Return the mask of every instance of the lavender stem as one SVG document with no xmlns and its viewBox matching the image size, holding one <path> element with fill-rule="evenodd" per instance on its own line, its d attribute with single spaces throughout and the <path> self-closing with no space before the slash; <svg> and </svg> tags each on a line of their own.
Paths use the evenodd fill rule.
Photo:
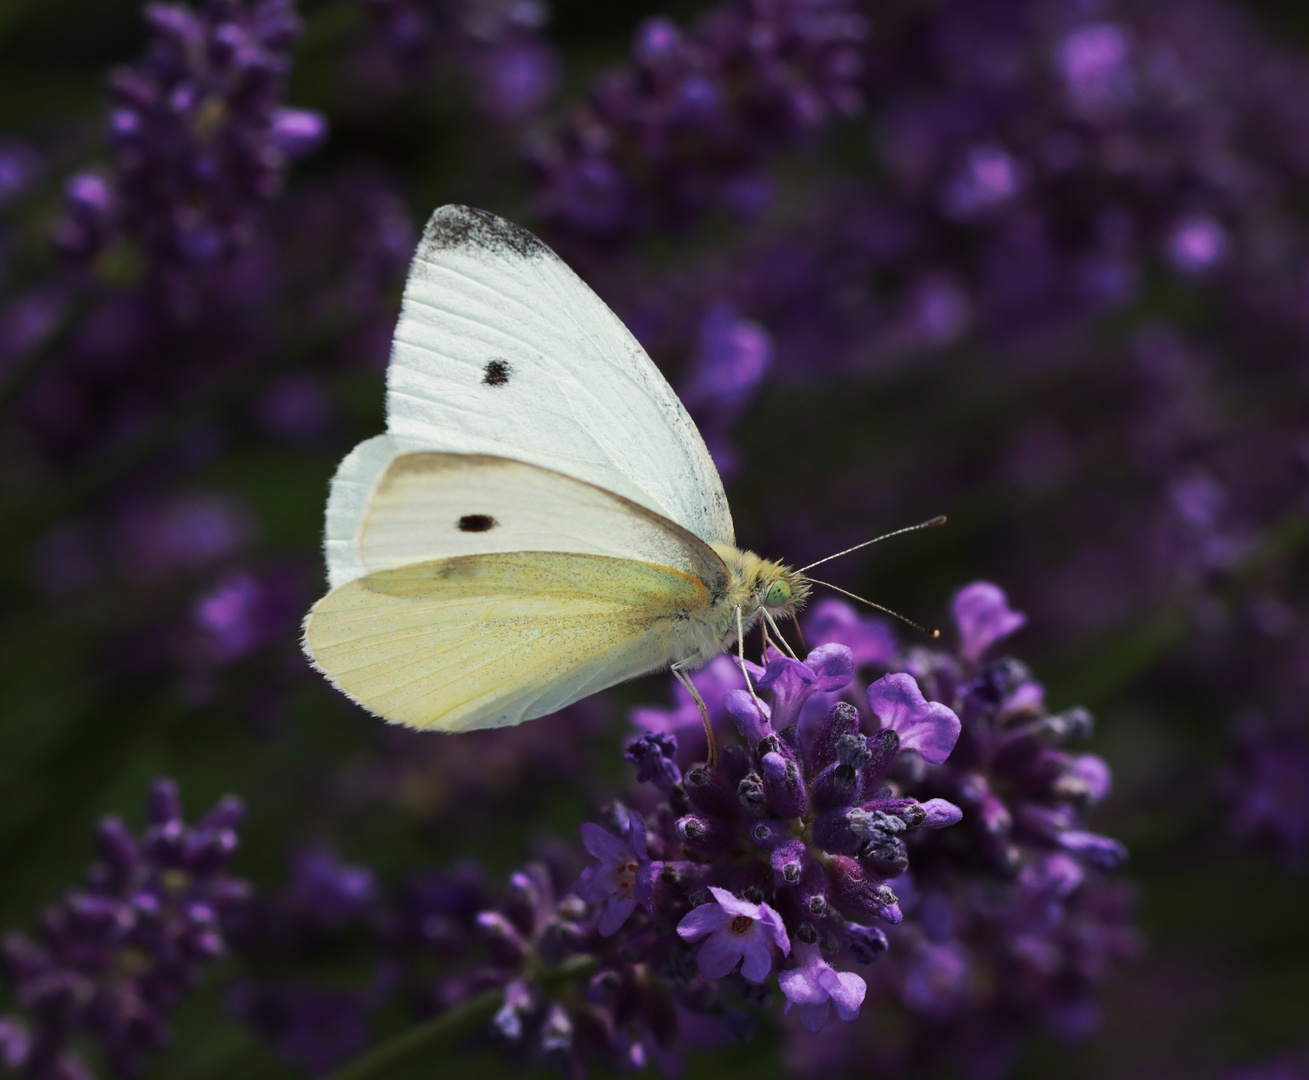
<svg viewBox="0 0 1309 1080">
<path fill-rule="evenodd" d="M 487 1027 L 502 1002 L 504 991 L 500 988 L 493 988 L 427 1021 L 409 1028 L 328 1075 L 325 1080 L 363 1080 L 384 1075 L 385 1070 L 431 1046 L 453 1041 L 475 1029 Z M 571 956 L 557 967 L 543 972 L 534 980 L 543 988 L 550 989 L 574 980 L 583 979 L 593 973 L 597 965 L 595 958 L 588 955 Z"/>
</svg>

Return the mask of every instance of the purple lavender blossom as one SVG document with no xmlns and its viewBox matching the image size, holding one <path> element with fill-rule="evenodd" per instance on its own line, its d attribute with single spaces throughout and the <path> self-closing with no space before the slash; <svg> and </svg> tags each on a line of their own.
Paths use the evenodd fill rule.
<svg viewBox="0 0 1309 1080">
<path fill-rule="evenodd" d="M 833 968 L 828 960 L 845 949 L 855 962 L 869 963 L 886 950 L 887 938 L 870 920 L 893 924 L 903 917 L 888 881 L 906 871 L 908 838 L 924 825 L 941 829 L 959 816 L 942 798 L 922 804 L 888 784 L 899 754 L 899 737 L 890 728 L 863 735 L 858 709 L 839 700 L 802 735 L 797 719 L 811 696 L 838 694 L 848 687 L 855 672 L 851 651 L 835 641 L 815 648 L 803 662 L 773 654 L 754 672 L 761 703 L 741 689 L 720 690 L 710 709 L 731 717 L 746 745 L 724 739 L 715 771 L 698 764 L 681 771 L 676 734 L 650 731 L 630 744 L 627 757 L 658 794 L 660 805 L 645 814 L 615 805 L 606 826 L 582 825 L 581 840 L 595 862 L 583 869 L 571 892 L 543 864 L 532 865 L 511 876 L 509 890 L 495 903 L 442 922 L 441 941 L 477 940 L 488 961 L 475 979 L 451 975 L 426 999 L 438 1010 L 461 999 L 474 985 L 499 987 L 499 1006 L 490 1026 L 504 1046 L 521 1059 L 576 1068 L 594 1056 L 620 1065 L 671 1059 L 679 1029 L 705 1025 L 736 1038 L 748 1035 L 760 991 L 740 988 L 763 986 L 799 942 L 803 961 L 779 972 L 788 996 L 810 1027 L 820 1025 L 834 1008 L 841 1018 L 857 1016 L 864 980 Z M 591 973 L 584 1002 L 555 989 L 554 981 L 575 970 Z M 905 730 L 937 726 L 936 712 L 906 718 Z"/>
<path fill-rule="evenodd" d="M 71 892 L 45 914 L 37 939 L 11 932 L 4 941 L 5 972 L 26 1020 L 6 1019 L 3 1050 L 13 1071 L 32 1078 L 90 1076 L 69 1041 L 89 1035 L 114 1070 L 131 1074 L 168 1042 L 167 1018 L 198 980 L 202 967 L 223 957 L 227 949 L 222 923 L 247 899 L 248 887 L 225 872 L 237 845 L 236 829 L 244 816 L 241 802 L 227 796 L 191 827 L 184 823 L 177 786 L 170 780 L 155 780 L 147 802 L 148 826 L 138 839 L 118 818 L 105 818 L 96 835 L 101 860 L 88 871 L 86 887 Z"/>
<path fill-rule="evenodd" d="M 867 1003 L 883 1009 L 895 1001 L 909 1011 L 909 1041 L 917 1065 L 991 1055 L 1006 1061 L 1025 1030 L 1042 1024 L 1063 1038 L 1082 1038 L 1095 1027 L 1094 986 L 1115 965 L 1134 956 L 1139 947 L 1131 922 L 1131 891 L 1102 877 L 1127 855 L 1120 842 L 1085 829 L 1082 816 L 1111 789 L 1109 767 L 1096 755 L 1067 753 L 1059 744 L 1089 734 L 1091 722 L 1084 710 L 1048 713 L 1043 690 L 1017 660 L 981 661 L 988 648 L 1024 620 L 995 585 L 976 583 L 960 591 L 953 607 L 960 649 L 956 655 L 920 647 L 899 659 L 866 665 L 894 670 L 871 683 L 867 697 L 886 734 L 899 733 L 899 750 L 924 740 L 926 767 L 893 772 L 897 784 L 916 799 L 915 831 L 907 844 L 896 824 L 867 811 L 845 814 L 840 823 L 888 861 L 907 860 L 911 868 L 897 880 L 898 903 L 880 910 L 890 950 L 870 981 Z M 847 897 L 866 887 L 853 860 L 838 853 L 834 859 Z M 936 744 L 950 753 L 936 762 Z"/>
<path fill-rule="evenodd" d="M 347 78 L 359 109 L 373 113 L 392 103 L 400 95 L 414 90 L 435 74 L 457 73 L 468 88 L 464 93 L 485 117 L 496 123 L 511 126 L 529 120 L 551 103 L 563 75 L 558 51 L 546 34 L 551 11 L 542 0 L 365 0 L 372 19 L 371 32 L 357 42 L 347 61 Z"/>
<path fill-rule="evenodd" d="M 626 833 L 621 839 L 597 825 L 586 823 L 579 827 L 584 846 L 599 862 L 598 866 L 589 867 L 584 871 L 578 887 L 578 895 L 589 903 L 605 905 L 596 924 L 602 936 L 610 936 L 617 932 L 639 904 L 649 910 L 653 908 L 653 879 L 662 867 L 660 863 L 652 863 L 647 856 L 645 826 L 639 814 L 633 811 L 629 814 Z"/>
<path fill-rule="evenodd" d="M 944 704 L 925 700 L 915 678 L 905 674 L 886 675 L 870 686 L 867 694 L 869 707 L 885 728 L 898 734 L 901 749 L 915 749 L 928 763 L 939 765 L 949 756 L 959 738 L 960 718 Z"/>
<path fill-rule="evenodd" d="M 678 742 L 677 738 L 665 732 L 649 732 L 628 744 L 624 755 L 627 761 L 637 766 L 636 779 L 638 783 L 651 782 L 661 791 L 668 791 L 683 779 L 676 761 Z"/>
<path fill-rule="evenodd" d="M 801 944 L 796 946 L 796 957 L 801 966 L 783 972 L 779 977 L 779 985 L 787 1000 L 786 1013 L 796 1008 L 798 1021 L 809 1031 L 818 1032 L 824 1028 L 834 1007 L 839 1018 L 844 1021 L 857 1020 L 866 992 L 866 982 L 854 972 L 837 972 L 823 957 L 817 944 Z"/>
<path fill-rule="evenodd" d="M 762 983 L 772 969 L 771 946 L 776 946 L 783 956 L 790 955 L 790 942 L 781 916 L 766 903 L 751 903 L 736 897 L 726 890 L 710 886 L 713 901 L 694 908 L 677 924 L 677 933 L 686 941 L 704 941 L 696 953 L 697 965 L 704 978 L 715 979 L 728 975 L 740 965 L 741 974 L 749 982 Z"/>
</svg>

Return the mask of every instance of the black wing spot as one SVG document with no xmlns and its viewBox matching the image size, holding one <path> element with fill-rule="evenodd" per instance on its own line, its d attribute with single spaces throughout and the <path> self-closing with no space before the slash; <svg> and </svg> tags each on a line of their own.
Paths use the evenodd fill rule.
<svg viewBox="0 0 1309 1080">
<path fill-rule="evenodd" d="M 456 205 L 451 205 L 438 209 L 427 224 L 420 246 L 422 254 L 467 246 L 475 246 L 497 254 L 511 254 L 526 259 L 533 259 L 549 254 L 551 250 L 530 232 L 495 215 L 482 210 Z"/>
<path fill-rule="evenodd" d="M 472 533 L 480 533 L 489 531 L 498 525 L 496 519 L 489 515 L 481 514 L 474 514 L 461 517 L 457 526 L 461 532 Z"/>
<path fill-rule="evenodd" d="M 512 365 L 506 360 L 497 358 L 490 361 L 485 365 L 483 383 L 488 386 L 499 387 L 507 384 L 513 371 Z"/>
</svg>

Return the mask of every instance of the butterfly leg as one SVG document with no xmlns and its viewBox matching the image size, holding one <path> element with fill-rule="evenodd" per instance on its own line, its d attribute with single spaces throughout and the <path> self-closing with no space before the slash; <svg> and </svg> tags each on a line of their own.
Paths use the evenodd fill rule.
<svg viewBox="0 0 1309 1080">
<path fill-rule="evenodd" d="M 755 703 L 759 707 L 761 714 L 765 711 L 757 696 L 747 668 L 744 653 L 744 639 L 743 622 L 741 609 L 739 604 L 736 609 L 736 617 L 738 632 L 738 656 L 740 667 L 748 689 Z"/>
<path fill-rule="evenodd" d="M 793 613 L 792 618 L 801 647 L 807 654 L 810 651 L 804 638 L 799 619 L 798 613 Z"/>
<path fill-rule="evenodd" d="M 684 672 L 679 664 L 675 663 L 671 666 L 671 671 L 681 684 L 688 692 L 696 705 L 703 724 L 708 747 L 707 752 L 706 767 L 711 771 L 715 770 L 717 763 L 717 747 L 716 738 L 712 728 L 708 709 L 706 705 L 690 677 Z"/>
<path fill-rule="evenodd" d="M 791 658 L 799 660 L 798 658 L 784 637 L 778 625 L 767 610 L 760 608 L 763 616 L 768 625 L 773 631 L 777 642 L 780 643 L 781 650 L 790 655 Z"/>
</svg>

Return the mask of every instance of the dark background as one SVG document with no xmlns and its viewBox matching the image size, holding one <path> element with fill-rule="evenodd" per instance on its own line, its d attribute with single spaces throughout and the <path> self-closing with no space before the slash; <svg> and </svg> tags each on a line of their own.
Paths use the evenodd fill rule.
<svg viewBox="0 0 1309 1080">
<path fill-rule="evenodd" d="M 1261 340 L 1237 312 L 1215 317 L 1225 285 L 1176 279 L 1154 266 L 1132 305 L 1079 323 L 1068 362 L 1001 335 L 968 334 L 929 355 L 858 369 L 789 334 L 796 317 L 731 282 L 731 259 L 780 221 L 804 221 L 813 192 L 881 175 L 863 132 L 896 93 L 890 76 L 864 114 L 764 157 L 780 193 L 767 221 L 743 227 L 716 218 L 614 245 L 590 242 L 539 212 L 535 178 L 520 162 L 525 130 L 579 99 L 600 69 L 627 61 L 633 29 L 647 13 L 689 21 L 706 6 L 556 2 L 547 35 L 563 59 L 561 88 L 542 118 L 497 126 L 474 107 L 457 63 L 442 61 L 380 107 L 358 108 L 340 71 L 367 18 L 352 0 L 301 5 L 305 27 L 285 101 L 327 114 L 332 132 L 322 149 L 294 167 L 277 207 L 293 206 L 346 169 L 371 169 L 414 227 L 441 202 L 471 202 L 542 230 L 624 315 L 696 301 L 677 289 L 719 258 L 718 286 L 780 343 L 775 368 L 732 431 L 742 466 L 728 488 L 741 541 L 768 555 L 800 562 L 877 532 L 945 511 L 951 525 L 845 562 L 836 579 L 920 620 L 941 622 L 951 593 L 973 579 L 995 580 L 1032 620 L 1011 644 L 1046 684 L 1051 705 L 1086 704 L 1100 721 L 1092 747 L 1114 767 L 1116 790 L 1093 824 L 1128 844 L 1147 953 L 1105 984 L 1102 1032 L 1075 1050 L 1035 1036 L 1018 1076 L 1213 1076 L 1304 1048 L 1309 1040 L 1309 895 L 1301 848 L 1239 830 L 1238 801 L 1262 782 L 1243 769 L 1241 732 L 1268 723 L 1306 734 L 1305 505 L 1303 493 L 1248 512 L 1258 539 L 1234 570 L 1164 579 L 1146 556 L 1168 484 L 1135 467 L 1118 356 L 1137 326 L 1170 319 L 1212 346 L 1227 434 L 1281 427 L 1306 439 L 1306 351 L 1282 368 L 1262 367 L 1241 349 Z M 299 660 L 295 618 L 271 619 L 268 637 L 229 660 L 182 643 L 196 600 L 236 573 L 271 574 L 287 607 L 302 611 L 319 593 L 318 543 L 327 480 L 346 449 L 382 428 L 382 370 L 375 332 L 352 345 L 313 325 L 298 306 L 243 362 L 166 399 L 120 442 L 48 455 L 22 432 L 23 388 L 4 400 L 14 434 L 0 480 L 4 605 L 0 623 L 0 927 L 27 928 L 89 860 L 92 823 L 109 811 L 135 821 L 150 777 L 178 778 L 190 814 L 231 790 L 250 802 L 237 871 L 264 887 L 279 884 L 288 850 L 323 839 L 390 882 L 415 869 L 473 856 L 503 874 L 548 836 L 564 837 L 627 781 L 619 755 L 624 703 L 666 699 L 660 679 L 618 689 L 584 725 L 561 717 L 471 741 L 402 738 L 338 697 Z M 57 271 L 46 238 L 68 173 L 108 157 L 102 134 L 105 70 L 139 57 L 147 36 L 134 3 L 91 0 L 73 5 L 10 0 L 0 8 L 0 130 L 39 146 L 46 163 L 36 189 L 6 211 L 18 239 L 5 288 L 13 294 Z M 134 505 L 164 504 L 178 492 L 212 495 L 239 518 L 241 539 L 213 557 L 160 573 L 115 569 L 114 540 L 80 584 L 51 584 L 46 553 L 69 521 L 100 545 Z M 149 1064 L 147 1077 L 293 1076 L 223 1012 L 221 971 L 182 1006 L 174 1048 Z M 270 384 L 306 372 L 321 393 L 324 417 L 303 437 L 282 437 L 259 411 Z M 1074 462 L 1052 479 L 1026 482 L 1010 451 L 1035 417 L 1065 433 Z M 773 1075 L 782 1071 L 776 1035 L 763 1031 L 752 1045 L 692 1060 L 691 1075 Z M 1208 448 L 1241 491 L 1282 467 L 1275 453 L 1215 435 Z M 1265 39 L 1281 50 L 1309 49 L 1309 18 L 1298 4 L 1246 4 Z M 694 334 L 672 321 L 648 343 L 676 386 L 693 361 Z M 1247 604 L 1273 596 L 1290 612 L 1291 628 L 1262 636 Z M 1297 226 L 1306 222 L 1306 175 L 1287 172 L 1279 196 Z M 349 984 L 360 964 L 347 943 L 317 974 Z M 388 335 L 402 280 L 392 274 L 381 291 L 374 322 Z M 1154 582 L 1095 606 L 1132 567 Z M 497 1058 L 481 1052 L 442 1068 L 497 1074 Z M 210 365 L 213 356 L 179 350 L 171 365 Z M 321 284 L 303 268 L 299 290 Z"/>
</svg>

